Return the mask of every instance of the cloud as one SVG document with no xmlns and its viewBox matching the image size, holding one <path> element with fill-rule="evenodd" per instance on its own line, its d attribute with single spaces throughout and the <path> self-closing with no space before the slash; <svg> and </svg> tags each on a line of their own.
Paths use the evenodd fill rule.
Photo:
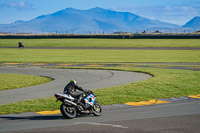
<svg viewBox="0 0 200 133">
<path fill-rule="evenodd" d="M 198 1 L 194 0 L 186 3 L 182 3 L 174 5 L 163 5 L 145 6 L 134 6 L 118 7 L 112 8 L 113 10 L 124 11 L 128 11 L 141 16 L 156 20 L 159 20 L 172 23 L 177 24 L 183 25 L 184 24 L 188 21 L 195 16 L 200 16 L 200 1 Z"/>
<path fill-rule="evenodd" d="M 1 8 L 5 7 L 8 8 L 14 8 L 18 10 L 33 10 L 33 8 L 34 10 L 33 5 L 23 1 L 19 1 L 17 2 L 6 2 L 0 5 Z"/>
</svg>

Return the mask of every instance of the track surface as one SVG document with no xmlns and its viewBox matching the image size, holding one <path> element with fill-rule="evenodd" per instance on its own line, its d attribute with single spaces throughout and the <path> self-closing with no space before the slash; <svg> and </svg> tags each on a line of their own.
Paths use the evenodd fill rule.
<svg viewBox="0 0 200 133">
<path fill-rule="evenodd" d="M 114 106 L 107 107 L 103 106 L 104 110 L 103 115 L 99 117 L 89 116 L 88 115 L 75 118 L 71 120 L 64 119 L 61 114 L 44 116 L 31 113 L 26 113 L 18 115 L 14 115 L 0 116 L 0 132 L 32 132 L 30 133 L 37 132 L 43 133 L 46 132 L 71 132 L 76 133 L 80 132 L 89 133 L 98 132 L 96 133 L 107 132 L 127 132 L 134 133 L 132 132 L 143 133 L 153 133 L 157 132 L 162 133 L 198 133 L 200 129 L 199 124 L 200 126 L 200 100 L 193 100 L 179 101 L 175 101 L 169 104 L 156 105 L 150 106 L 136 107 L 120 105 L 113 107 Z"/>
<path fill-rule="evenodd" d="M 65 86 L 71 79 L 74 79 L 78 81 L 78 84 L 84 88 L 91 89 L 95 89 L 109 87 L 116 86 L 133 82 L 136 82 L 141 80 L 145 80 L 151 78 L 151 76 L 147 74 L 142 73 L 130 72 L 121 71 L 105 70 L 97 70 L 75 69 L 52 69 L 25 67 L 24 68 L 20 67 L 0 67 L 0 73 L 13 73 L 24 74 L 37 75 L 41 76 L 50 77 L 54 79 L 53 81 L 42 85 L 40 85 L 29 87 L 5 91 L 1 91 L 0 96 L 0 104 L 4 104 L 8 103 L 21 101 L 29 99 L 34 99 L 53 96 L 56 93 L 62 93 Z"/>
<path fill-rule="evenodd" d="M 84 116 L 78 117 L 72 120 L 67 120 L 62 117 L 61 114 L 51 115 L 40 115 L 32 112 L 28 113 L 6 115 L 0 116 L 0 132 L 42 132 L 71 132 L 75 133 L 82 132 L 86 133 L 99 132 L 99 133 L 104 132 L 124 132 L 151 133 L 159 132 L 168 133 L 178 133 L 199 132 L 200 128 L 199 126 L 200 124 L 200 100 L 191 98 L 192 99 L 188 99 L 178 100 L 176 99 L 172 100 L 172 103 L 158 105 L 137 107 L 120 104 L 107 106 L 103 106 L 103 115 L 99 117 L 90 116 L 86 115 Z M 0 94 L 0 102 L 4 101 L 4 97 L 7 100 L 14 98 L 14 100 L 20 100 L 31 99 L 30 97 L 33 96 L 36 98 L 36 96 L 42 97 L 51 96 L 56 92 L 62 92 L 63 88 L 69 79 L 74 78 L 85 88 L 92 89 L 101 88 L 109 86 L 114 86 L 126 83 L 147 79 L 151 77 L 151 76 L 145 74 L 139 75 L 142 73 L 136 73 L 105 70 L 67 70 L 55 69 L 31 68 L 27 67 L 23 68 L 17 67 L 0 67 L 0 72 L 11 73 L 16 73 L 31 74 L 45 76 L 54 78 L 55 80 L 49 83 L 43 85 L 35 86 L 32 88 L 25 88 L 13 90 L 7 91 L 2 91 Z M 24 99 L 19 99 L 18 95 L 19 96 L 25 95 Z M 25 96 L 28 95 L 28 98 Z M 47 95 L 44 93 L 48 93 Z M 7 96 L 3 96 L 7 94 Z"/>
<path fill-rule="evenodd" d="M 200 47 L 25 47 L 25 49 L 80 49 L 84 50 L 84 49 L 86 50 L 91 49 L 95 49 L 110 50 L 200 50 Z M 18 49 L 18 47 L 0 47 L 1 48 L 11 48 Z"/>
</svg>

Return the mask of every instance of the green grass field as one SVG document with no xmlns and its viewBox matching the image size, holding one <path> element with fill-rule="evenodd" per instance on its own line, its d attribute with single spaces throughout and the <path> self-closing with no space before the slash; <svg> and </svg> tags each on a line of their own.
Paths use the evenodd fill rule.
<svg viewBox="0 0 200 133">
<path fill-rule="evenodd" d="M 52 81 L 52 79 L 43 77 L 30 75 L 16 74 L 0 73 L 0 91 L 3 90 L 7 90 L 11 89 L 22 88 L 31 86 L 45 83 Z"/>
<path fill-rule="evenodd" d="M 80 63 L 84 64 L 90 63 L 95 64 L 117 63 L 124 64 L 122 63 L 147 62 L 196 62 L 200 62 L 200 52 L 197 50 L 125 50 L 78 50 L 56 49 L 0 49 L 0 62 L 3 63 L 7 62 L 36 63 Z M 200 71 L 181 70 L 177 70 L 154 68 L 142 68 L 132 67 L 127 65 L 127 67 L 107 68 L 102 67 L 97 69 L 112 69 L 128 71 L 135 71 L 147 73 L 154 75 L 154 77 L 148 80 L 138 82 L 120 86 L 95 90 L 98 97 L 98 101 L 101 105 L 139 101 L 145 100 L 165 98 L 185 96 L 193 94 L 200 94 Z M 41 47 L 81 47 L 132 47 L 200 47 L 200 41 L 197 39 L 176 39 L 178 40 L 170 39 L 169 40 L 163 39 L 142 39 L 144 40 L 136 39 L 132 40 L 120 39 L 49 39 L 31 39 L 19 40 L 15 39 L 11 40 L 7 39 L 1 39 L 0 46 L 16 46 L 18 41 L 24 42 L 25 46 L 34 47 L 34 46 Z M 60 102 L 56 103 L 55 98 L 51 97 L 52 98 L 46 98 L 3 105 L 0 105 L 0 114 L 18 113 L 27 112 L 59 109 Z"/>
<path fill-rule="evenodd" d="M 33 63 L 31 62 L 38 63 L 122 63 L 143 62 L 200 62 L 200 52 L 197 50 L 177 50 L 179 51 L 173 50 L 85 50 L 75 49 L 77 50 L 71 49 L 73 50 L 67 49 L 0 49 L 0 62 L 16 62 L 21 63 L 26 62 Z"/>
<path fill-rule="evenodd" d="M 0 39 L 0 47 L 17 47 L 19 41 L 24 42 L 22 43 L 26 46 L 24 47 L 200 47 L 200 43 L 199 39 Z"/>
<path fill-rule="evenodd" d="M 145 100 L 165 98 L 185 96 L 192 94 L 200 94 L 200 71 L 173 70 L 169 69 L 165 69 L 143 68 L 137 68 L 121 67 L 119 68 L 109 68 L 112 69 L 130 71 L 134 71 L 150 73 L 155 76 L 151 79 L 125 85 L 108 88 L 100 89 L 94 91 L 97 96 L 97 101 L 102 105 L 121 103 L 131 102 L 135 102 Z M 61 102 L 55 102 L 56 98 L 52 97 L 50 98 L 44 98 L 35 100 L 31 100 L 8 104 L 4 105 L 0 105 L 0 114 L 20 113 L 25 112 L 35 112 L 47 110 L 55 110 L 59 109 Z M 101 69 L 109 69 L 107 68 L 98 68 Z"/>
</svg>

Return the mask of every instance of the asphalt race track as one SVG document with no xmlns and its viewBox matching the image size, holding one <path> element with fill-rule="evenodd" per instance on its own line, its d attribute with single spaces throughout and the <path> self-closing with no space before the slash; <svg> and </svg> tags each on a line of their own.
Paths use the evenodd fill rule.
<svg viewBox="0 0 200 133">
<path fill-rule="evenodd" d="M 114 132 L 121 133 L 125 132 L 136 133 L 156 133 L 154 132 L 163 133 L 198 133 L 200 129 L 200 100 L 193 98 L 181 98 L 172 98 L 171 103 L 139 107 L 120 104 L 103 106 L 103 116 L 97 117 L 90 115 L 81 116 L 71 120 L 65 119 L 60 114 L 48 115 L 41 115 L 31 112 L 20 114 L 0 115 L 0 132 L 39 132 L 43 133 L 46 132 L 69 132 L 73 133 L 84 132 L 90 133 L 95 132 L 99 133 L 106 132 Z M 2 91 L 0 94 L 0 104 L 2 104 L 36 98 L 53 96 L 52 95 L 57 92 L 62 92 L 63 88 L 70 79 L 76 79 L 79 83 L 79 85 L 89 89 L 94 89 L 115 86 L 132 82 L 149 79 L 151 76 L 146 74 L 129 72 L 125 72 L 108 70 L 99 70 L 69 69 L 65 70 L 59 69 L 47 69 L 34 67 L 27 67 L 23 68 L 17 67 L 0 67 L 0 73 L 14 73 L 31 74 L 49 77 L 54 79 L 52 82 L 41 85 L 30 87 L 6 91 Z"/>
<path fill-rule="evenodd" d="M 147 74 L 142 73 L 130 72 L 121 71 L 105 70 L 97 70 L 75 69 L 48 69 L 36 67 L 0 67 L 0 73 L 13 73 L 22 74 L 37 75 L 46 77 L 50 77 L 54 79 L 53 81 L 45 84 L 30 87 L 24 88 L 16 89 L 5 91 L 1 91 L 0 96 L 0 104 L 4 104 L 21 101 L 29 99 L 34 99 L 54 96 L 55 93 L 62 93 L 65 86 L 71 79 L 75 79 L 78 83 L 78 85 L 84 88 L 91 89 L 96 89 L 108 87 L 116 86 L 133 82 L 144 80 L 151 78 L 151 76 Z"/>
<path fill-rule="evenodd" d="M 149 106 L 137 107 L 118 105 L 107 107 L 103 106 L 103 115 L 99 117 L 91 116 L 87 115 L 75 118 L 71 120 L 65 119 L 60 114 L 52 115 L 40 115 L 32 113 L 26 113 L 18 115 L 12 115 L 0 116 L 0 132 L 17 132 L 24 133 L 29 132 L 33 133 L 35 132 L 44 133 L 55 132 L 60 133 L 65 132 L 76 133 L 80 132 L 87 133 L 91 133 L 95 132 L 99 133 L 106 132 L 104 133 L 110 132 L 125 133 L 123 132 L 135 133 L 133 132 L 140 133 L 198 133 L 200 128 L 199 126 L 200 124 L 200 101 L 195 99 L 192 100 L 178 101 L 168 104 L 164 104 Z"/>
</svg>

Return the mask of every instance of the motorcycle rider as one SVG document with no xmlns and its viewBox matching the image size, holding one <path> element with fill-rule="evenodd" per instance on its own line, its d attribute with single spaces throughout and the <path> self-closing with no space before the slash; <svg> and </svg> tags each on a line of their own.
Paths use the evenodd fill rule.
<svg viewBox="0 0 200 133">
<path fill-rule="evenodd" d="M 83 103 L 81 102 L 83 98 L 85 93 L 89 91 L 90 90 L 84 89 L 83 88 L 78 86 L 76 81 L 74 80 L 70 80 L 70 81 L 65 87 L 63 92 L 64 94 L 68 94 L 72 96 L 73 97 L 78 99 L 77 102 L 77 104 L 79 104 L 84 107 Z M 75 91 L 78 89 L 79 91 Z M 79 92 L 80 90 L 82 92 Z"/>
</svg>

